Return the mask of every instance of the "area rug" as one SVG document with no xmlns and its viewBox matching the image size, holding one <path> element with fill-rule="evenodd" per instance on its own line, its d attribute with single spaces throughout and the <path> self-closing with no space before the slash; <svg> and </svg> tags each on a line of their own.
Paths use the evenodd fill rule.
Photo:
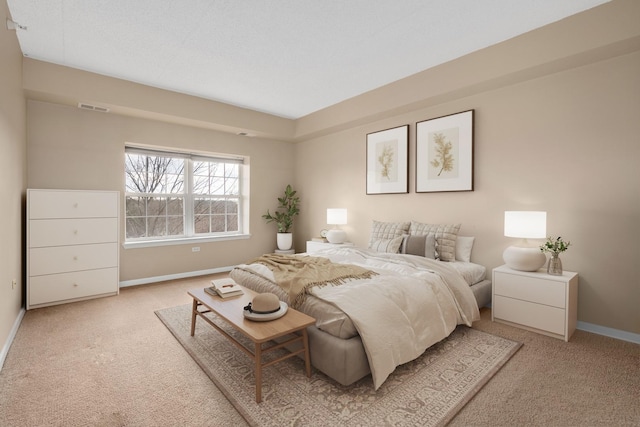
<svg viewBox="0 0 640 427">
<path fill-rule="evenodd" d="M 311 379 L 305 375 L 304 362 L 295 357 L 263 369 L 262 403 L 255 403 L 254 366 L 249 357 L 208 324 L 198 319 L 194 338 L 190 336 L 191 308 L 191 304 L 155 311 L 158 317 L 251 426 L 441 426 L 450 421 L 455 415 L 508 360 L 522 344 L 460 325 L 449 337 L 428 349 L 420 358 L 398 367 L 378 390 L 374 390 L 370 375 L 349 386 L 343 386 L 313 368 Z M 211 313 L 211 319 L 242 342 L 243 337 Z M 245 344 L 252 349 L 252 343 L 246 339 Z"/>
</svg>

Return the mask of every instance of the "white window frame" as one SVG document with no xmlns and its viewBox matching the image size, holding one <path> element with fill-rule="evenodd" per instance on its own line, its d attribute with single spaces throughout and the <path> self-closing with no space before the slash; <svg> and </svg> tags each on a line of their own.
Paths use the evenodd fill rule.
<svg viewBox="0 0 640 427">
<path fill-rule="evenodd" d="M 248 229 L 249 219 L 248 198 L 248 158 L 240 156 L 231 156 L 208 153 L 198 153 L 167 149 L 162 149 L 126 144 L 124 154 L 131 153 L 145 154 L 150 156 L 159 155 L 185 159 L 184 184 L 185 188 L 183 205 L 184 211 L 184 235 L 176 236 L 158 236 L 127 239 L 126 234 L 126 223 L 127 219 L 126 204 L 127 196 L 136 195 L 145 195 L 141 193 L 128 193 L 126 187 L 126 180 L 124 187 L 124 201 L 123 205 L 125 226 L 124 231 L 125 236 L 123 246 L 125 248 L 134 248 L 173 245 L 201 243 L 213 241 L 245 239 L 249 239 Z M 204 234 L 195 234 L 194 200 L 198 195 L 193 193 L 193 161 L 215 161 L 238 164 L 238 187 L 239 191 L 238 200 L 238 231 L 215 232 Z M 165 194 L 153 194 L 162 198 Z"/>
</svg>

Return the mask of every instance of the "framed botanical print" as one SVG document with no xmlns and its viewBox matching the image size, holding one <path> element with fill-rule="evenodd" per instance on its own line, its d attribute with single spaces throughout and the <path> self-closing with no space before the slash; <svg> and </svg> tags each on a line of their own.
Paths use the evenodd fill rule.
<svg viewBox="0 0 640 427">
<path fill-rule="evenodd" d="M 473 144 L 474 134 L 473 130 L 474 116 L 474 110 L 462 112 L 416 123 L 416 192 L 473 191 Z"/>
<path fill-rule="evenodd" d="M 409 124 L 397 127 L 367 134 L 366 141 L 366 171 L 366 194 L 379 194 L 408 193 L 408 159 L 409 137 Z"/>
</svg>

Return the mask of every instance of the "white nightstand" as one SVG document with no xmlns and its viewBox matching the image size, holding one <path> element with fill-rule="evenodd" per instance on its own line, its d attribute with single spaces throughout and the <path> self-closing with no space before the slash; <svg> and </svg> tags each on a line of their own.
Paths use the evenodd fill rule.
<svg viewBox="0 0 640 427">
<path fill-rule="evenodd" d="M 577 315 L 578 273 L 565 271 L 562 276 L 549 275 L 543 270 L 532 272 L 526 272 L 514 270 L 506 266 L 502 266 L 493 269 L 492 280 L 492 320 L 508 324 L 567 341 L 576 329 Z"/>
<path fill-rule="evenodd" d="M 323 249 L 331 248 L 348 247 L 355 247 L 354 243 L 348 242 L 337 244 L 325 242 L 307 241 L 306 244 L 306 253 L 313 253 L 319 251 Z"/>
</svg>

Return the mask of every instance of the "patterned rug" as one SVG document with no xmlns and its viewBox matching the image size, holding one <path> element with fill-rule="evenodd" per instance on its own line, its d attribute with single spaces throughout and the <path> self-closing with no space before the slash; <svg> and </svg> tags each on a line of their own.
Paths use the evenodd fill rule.
<svg viewBox="0 0 640 427">
<path fill-rule="evenodd" d="M 190 336 L 190 304 L 156 311 L 158 317 L 246 420 L 252 426 L 428 426 L 444 426 L 520 348 L 522 344 L 460 325 L 449 337 L 428 349 L 421 357 L 397 368 L 376 392 L 370 375 L 349 386 L 343 386 L 313 368 L 311 378 L 305 377 L 303 360 L 292 358 L 263 369 L 262 403 L 255 403 L 254 365 L 249 357 L 203 320 L 197 320 L 195 336 Z M 237 338 L 238 333 L 211 315 L 215 322 Z M 250 341 L 243 340 L 249 348 L 254 348 Z M 278 349 L 271 357 L 278 357 Z"/>
</svg>

